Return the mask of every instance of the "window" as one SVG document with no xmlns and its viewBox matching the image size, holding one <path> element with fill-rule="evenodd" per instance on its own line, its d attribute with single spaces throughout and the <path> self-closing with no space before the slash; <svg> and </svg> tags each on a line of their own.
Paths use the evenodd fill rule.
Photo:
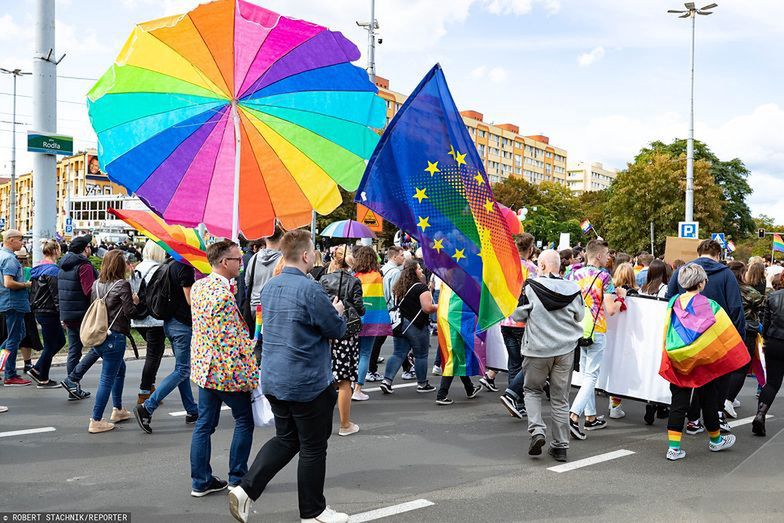
<svg viewBox="0 0 784 523">
<path fill-rule="evenodd" d="M 486 149 L 484 144 L 477 144 L 477 148 L 480 155 L 480 156 L 484 157 L 486 155 L 485 153 Z"/>
<path fill-rule="evenodd" d="M 483 138 L 486 137 L 487 134 L 486 131 L 480 129 L 476 132 L 478 132 L 479 137 Z"/>
</svg>

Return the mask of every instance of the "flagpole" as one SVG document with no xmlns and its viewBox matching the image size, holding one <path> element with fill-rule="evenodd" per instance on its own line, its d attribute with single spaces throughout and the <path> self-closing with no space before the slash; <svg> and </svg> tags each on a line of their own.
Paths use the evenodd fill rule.
<svg viewBox="0 0 784 523">
<path fill-rule="evenodd" d="M 233 199 L 232 222 L 232 240 L 238 241 L 239 229 L 239 202 L 240 168 L 240 149 L 241 145 L 240 126 L 240 120 L 238 112 L 236 99 L 231 100 L 231 111 L 234 125 L 235 143 L 235 155 L 234 176 Z"/>
</svg>

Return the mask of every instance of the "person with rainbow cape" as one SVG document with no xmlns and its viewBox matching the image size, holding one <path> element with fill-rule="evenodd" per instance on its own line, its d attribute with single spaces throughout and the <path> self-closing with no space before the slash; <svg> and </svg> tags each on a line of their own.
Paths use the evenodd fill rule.
<svg viewBox="0 0 784 523">
<path fill-rule="evenodd" d="M 721 435 L 718 412 L 716 408 L 720 378 L 746 365 L 751 360 L 740 335 L 727 314 L 718 303 L 700 294 L 709 279 L 703 267 L 695 263 L 689 263 L 679 270 L 677 283 L 686 291 L 673 297 L 668 305 L 665 327 L 665 342 L 659 374 L 670 383 L 672 396 L 668 428 L 669 447 L 665 457 L 672 462 L 683 458 L 687 455 L 681 448 L 681 440 L 686 414 L 693 395 L 697 395 L 701 406 L 704 423 L 710 437 L 709 450 L 715 452 L 727 449 L 734 445 L 736 438 L 733 434 Z"/>
</svg>

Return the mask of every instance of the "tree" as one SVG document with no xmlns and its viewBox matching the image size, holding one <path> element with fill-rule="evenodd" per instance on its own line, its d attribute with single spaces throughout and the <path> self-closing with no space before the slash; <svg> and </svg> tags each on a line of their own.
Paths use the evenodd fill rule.
<svg viewBox="0 0 784 523">
<path fill-rule="evenodd" d="M 606 237 L 613 248 L 631 253 L 650 250 L 649 224 L 654 221 L 655 235 L 654 245 L 657 253 L 663 252 L 666 236 L 675 235 L 678 223 L 684 215 L 685 204 L 683 198 L 685 187 L 684 171 L 685 167 L 685 157 L 674 157 L 665 152 L 653 152 L 639 156 L 623 171 L 619 172 L 613 185 L 606 210 L 610 217 L 606 229 Z M 711 163 L 699 159 L 694 166 L 694 181 L 695 193 L 700 195 L 695 201 L 694 215 L 703 232 L 714 230 L 721 225 L 723 214 L 723 196 L 721 188 L 715 183 L 711 171 Z"/>
<path fill-rule="evenodd" d="M 600 191 L 586 191 L 579 195 L 578 199 L 578 203 L 581 214 L 581 220 L 589 220 L 597 234 L 604 235 L 609 221 L 608 205 L 611 189 L 605 189 Z"/>
<path fill-rule="evenodd" d="M 736 243 L 736 251 L 732 254 L 735 259 L 744 261 L 753 256 L 763 256 L 771 254 L 772 242 L 772 236 L 766 234 L 765 238 L 758 238 L 756 233 L 757 229 L 763 229 L 767 232 L 779 232 L 784 234 L 784 226 L 776 226 L 773 218 L 763 214 L 753 219 L 755 234 L 742 241 Z M 777 253 L 777 259 L 784 257 L 781 253 Z"/>
<path fill-rule="evenodd" d="M 716 183 L 723 192 L 725 202 L 722 221 L 719 230 L 726 233 L 728 237 L 739 240 L 747 237 L 754 232 L 754 223 L 746 199 L 752 191 L 747 180 L 750 172 L 738 157 L 728 161 L 721 161 L 710 149 L 707 145 L 695 139 L 694 144 L 694 159 L 710 162 L 710 171 Z M 635 163 L 642 161 L 649 161 L 651 155 L 655 153 L 666 153 L 675 158 L 686 157 L 687 141 L 683 139 L 675 139 L 672 143 L 666 144 L 660 141 L 653 141 L 649 147 L 643 148 L 635 159 Z M 695 199 L 701 198 L 700 194 L 695 190 Z"/>
</svg>

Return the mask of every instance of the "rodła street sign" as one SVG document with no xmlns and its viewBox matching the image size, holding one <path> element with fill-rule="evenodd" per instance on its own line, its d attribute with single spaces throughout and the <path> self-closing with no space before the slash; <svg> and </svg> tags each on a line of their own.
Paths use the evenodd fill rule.
<svg viewBox="0 0 784 523">
<path fill-rule="evenodd" d="M 28 152 L 34 152 L 68 156 L 73 155 L 73 136 L 58 135 L 49 133 L 34 131 L 28 131 Z"/>
</svg>

